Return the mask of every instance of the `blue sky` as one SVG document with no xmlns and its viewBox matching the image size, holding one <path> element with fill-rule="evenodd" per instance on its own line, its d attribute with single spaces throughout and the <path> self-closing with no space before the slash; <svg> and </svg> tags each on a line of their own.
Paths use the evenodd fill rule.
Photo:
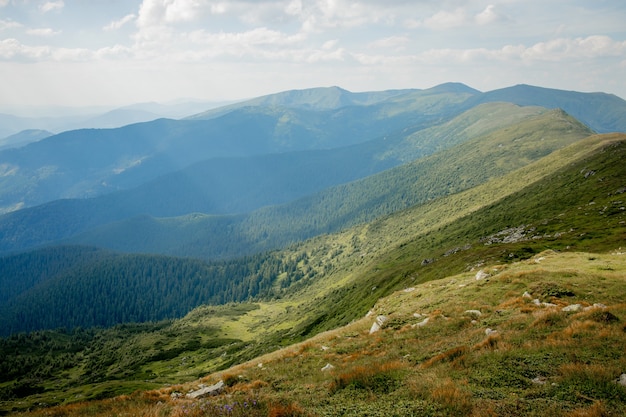
<svg viewBox="0 0 626 417">
<path fill-rule="evenodd" d="M 522 83 L 578 91 L 604 91 L 626 98 L 626 1 L 617 0 L 230 0 L 0 0 L 0 109 L 50 105 L 75 106 L 108 105 L 116 106 L 149 101 L 166 102 L 182 98 L 213 100 L 239 99 L 291 89 L 336 85 L 352 91 L 367 91 L 397 88 L 426 88 L 448 81 L 462 82 L 483 91 Z"/>
</svg>

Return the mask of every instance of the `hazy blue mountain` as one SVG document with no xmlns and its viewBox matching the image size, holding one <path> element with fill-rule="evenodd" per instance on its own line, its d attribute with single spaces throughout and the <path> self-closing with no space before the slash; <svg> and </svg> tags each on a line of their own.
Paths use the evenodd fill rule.
<svg viewBox="0 0 626 417">
<path fill-rule="evenodd" d="M 39 141 L 48 137 L 54 135 L 54 133 L 44 130 L 32 129 L 28 129 L 9 136 L 3 139 L 0 139 L 0 150 L 19 147 L 24 146 L 30 143 Z"/>
<path fill-rule="evenodd" d="M 290 90 L 242 101 L 196 114 L 189 117 L 191 119 L 205 119 L 212 118 L 243 107 L 282 107 L 315 110 L 332 110 L 348 106 L 367 106 L 416 90 L 388 90 L 377 92 L 361 92 L 355 93 L 335 86 L 333 87 L 323 87 L 300 90 Z"/>
<path fill-rule="evenodd" d="M 71 239 L 71 243 L 90 244 L 128 252 L 137 251 L 201 257 L 231 257 L 243 253 L 253 253 L 277 248 L 289 243 L 321 234 L 334 232 L 347 226 L 366 221 L 421 203 L 472 187 L 538 159 L 557 149 L 588 136 L 591 132 L 582 124 L 561 111 L 545 111 L 539 114 L 529 115 L 521 121 L 494 129 L 485 128 L 486 134 L 480 134 L 437 153 L 360 180 L 330 188 L 287 204 L 262 208 L 247 215 L 213 216 L 199 214 L 174 218 L 159 218 L 143 216 L 105 225 Z M 483 124 L 479 119 L 474 126 Z"/>
<path fill-rule="evenodd" d="M 472 97 L 466 104 L 469 108 L 480 103 L 499 101 L 514 103 L 520 105 L 534 105 L 549 108 L 561 108 L 599 133 L 614 132 L 626 132 L 626 101 L 612 94 L 600 93 L 584 93 L 573 91 L 568 91 L 525 85 L 518 85 L 496 90 Z"/>
<path fill-rule="evenodd" d="M 0 229 L 4 234 L 0 241 L 0 251 L 22 249 L 66 238 L 103 224 L 143 215 L 162 217 L 180 216 L 195 212 L 223 215 L 231 213 L 245 213 L 270 205 L 282 204 L 338 184 L 355 180 L 397 165 L 399 161 L 393 158 L 381 158 L 381 154 L 391 145 L 389 141 L 376 140 L 367 143 L 337 149 L 288 152 L 247 157 L 217 158 L 195 164 L 187 168 L 160 177 L 134 188 L 87 199 L 63 199 L 9 213 L 0 217 Z"/>
<path fill-rule="evenodd" d="M 0 164 L 15 173 L 10 180 L 0 181 L 0 208 L 37 205 L 60 198 L 88 197 L 136 186 L 172 171 L 181 169 L 196 162 L 212 158 L 257 155 L 267 153 L 315 149 L 329 149 L 360 143 L 406 129 L 415 131 L 447 120 L 458 113 L 459 105 L 467 98 L 467 94 L 443 92 L 438 94 L 427 93 L 400 101 L 388 101 L 369 106 L 350 106 L 332 110 L 312 110 L 278 107 L 242 107 L 213 119 L 177 120 L 165 119 L 125 126 L 117 129 L 85 129 L 65 132 L 22 148 L 0 152 Z"/>
<path fill-rule="evenodd" d="M 0 217 L 3 251 L 26 248 L 82 234 L 81 243 L 101 242 L 106 246 L 129 250 L 141 247 L 142 243 L 131 243 L 142 234 L 116 242 L 139 219 L 139 231 L 166 230 L 177 238 L 161 240 L 156 251 L 181 253 L 194 238 L 189 238 L 187 220 L 217 221 L 220 227 L 238 222 L 250 212 L 264 207 L 284 204 L 419 158 L 520 122 L 524 118 L 541 115 L 546 111 L 536 106 L 518 107 L 510 102 L 565 108 L 584 113 L 587 124 L 597 131 L 606 131 L 619 124 L 624 115 L 623 100 L 611 95 L 570 92 L 523 86 L 483 93 L 459 83 L 448 83 L 424 90 L 393 90 L 384 92 L 352 93 L 336 87 L 284 92 L 221 108 L 217 112 L 187 120 L 162 119 L 110 129 L 83 129 L 64 132 L 19 148 L 0 151 L 0 213 L 16 212 Z M 302 207 L 295 210 L 293 236 L 280 238 L 280 243 L 340 227 L 366 213 L 370 215 L 386 213 L 371 209 L 371 201 L 354 198 L 348 203 L 340 203 L 334 196 L 314 225 L 302 226 L 313 219 Z M 248 230 L 266 229 L 243 239 L 244 245 L 256 248 L 257 241 L 273 234 L 271 227 L 247 224 Z M 259 219 L 272 223 L 277 215 L 265 210 Z M 237 252 L 237 244 L 228 243 L 224 253 Z M 381 195 L 376 197 L 390 208 L 398 208 Z M 575 120 L 567 120 L 572 129 L 580 129 Z M 289 219 L 292 213 L 283 212 L 282 220 Z M 339 204 L 331 217 L 327 211 Z M 369 195 L 370 190 L 363 189 L 360 195 Z M 181 225 L 185 231 L 170 231 Z"/>
<path fill-rule="evenodd" d="M 232 213 L 247 213 L 265 206 L 284 204 L 330 187 L 360 179 L 398 165 L 445 149 L 467 140 L 545 113 L 546 109 L 535 107 L 523 107 L 500 103 L 492 103 L 479 106 L 441 125 L 425 129 L 408 129 L 360 144 L 325 150 L 295 151 L 244 157 L 214 158 L 197 163 L 182 170 L 167 174 L 130 189 L 87 199 L 64 199 L 10 213 L 0 218 L 0 228 L 4 236 L 0 241 L 0 251 L 21 249 L 64 239 L 98 226 L 138 216 L 169 217 L 198 212 L 211 215 L 226 215 Z M 361 201 L 358 206 L 368 203 Z"/>
</svg>

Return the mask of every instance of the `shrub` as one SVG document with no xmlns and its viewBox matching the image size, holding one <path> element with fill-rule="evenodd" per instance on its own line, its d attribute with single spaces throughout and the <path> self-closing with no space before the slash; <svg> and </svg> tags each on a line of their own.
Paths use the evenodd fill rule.
<svg viewBox="0 0 626 417">
<path fill-rule="evenodd" d="M 473 407 L 471 395 L 467 390 L 459 388 L 453 381 L 447 379 L 441 384 L 432 389 L 431 394 L 432 399 L 441 406 L 446 416 L 466 416 L 471 415 Z"/>
<path fill-rule="evenodd" d="M 330 392 L 334 394 L 338 391 L 344 389 L 351 389 L 368 390 L 380 394 L 385 394 L 393 391 L 399 386 L 402 377 L 398 371 L 401 365 L 395 362 L 384 364 L 367 366 L 358 366 L 351 369 L 336 376 L 330 386 Z"/>
<path fill-rule="evenodd" d="M 270 417 L 305 417 L 309 415 L 295 403 L 290 403 L 288 404 L 274 404 L 270 406 L 267 416 Z"/>
<path fill-rule="evenodd" d="M 464 358 L 465 354 L 469 352 L 469 348 L 466 346 L 460 346 L 453 348 L 446 351 L 433 357 L 427 361 L 422 364 L 422 368 L 426 368 L 438 363 L 443 362 L 452 362 Z"/>
</svg>

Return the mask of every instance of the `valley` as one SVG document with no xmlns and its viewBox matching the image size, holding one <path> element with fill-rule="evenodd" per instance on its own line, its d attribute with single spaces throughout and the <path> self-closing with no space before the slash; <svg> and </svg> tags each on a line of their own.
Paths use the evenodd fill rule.
<svg viewBox="0 0 626 417">
<path fill-rule="evenodd" d="M 334 88 L 287 92 L 226 106 L 183 120 L 162 120 L 115 129 L 63 132 L 15 150 L 0 151 L 0 163 L 15 169 L 0 179 L 0 199 L 4 207 L 24 207 L 0 215 L 0 329 L 0 413 L 31 415 L 284 415 L 317 416 L 402 415 L 552 415 L 618 415 L 626 412 L 626 388 L 618 382 L 626 370 L 623 354 L 626 286 L 626 102 L 611 95 L 565 92 L 522 85 L 486 93 L 458 84 L 445 84 L 429 90 L 401 90 L 357 94 Z M 201 400 L 187 399 L 186 393 L 222 380 L 226 386 L 220 395 Z M 142 155 L 151 155 L 113 174 L 111 168 Z M 91 159 L 79 163 L 74 155 L 88 153 Z M 379 318 L 381 330 L 370 333 L 371 325 Z"/>
</svg>

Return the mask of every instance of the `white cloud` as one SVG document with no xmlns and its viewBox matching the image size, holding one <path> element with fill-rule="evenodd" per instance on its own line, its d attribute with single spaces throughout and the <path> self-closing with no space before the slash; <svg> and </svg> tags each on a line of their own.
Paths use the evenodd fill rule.
<svg viewBox="0 0 626 417">
<path fill-rule="evenodd" d="M 492 23 L 501 19 L 501 18 L 495 10 L 495 5 L 488 5 L 482 12 L 478 13 L 475 17 L 475 21 L 480 25 L 486 25 Z"/>
<path fill-rule="evenodd" d="M 61 31 L 56 31 L 50 28 L 36 28 L 32 29 L 25 30 L 28 35 L 44 37 L 49 37 L 57 35 L 61 33 Z"/>
<path fill-rule="evenodd" d="M 443 10 L 424 20 L 423 25 L 429 29 L 442 30 L 448 29 L 465 25 L 468 20 L 468 16 L 465 10 L 461 8 L 458 8 L 453 11 L 449 11 Z"/>
<path fill-rule="evenodd" d="M 41 5 L 40 6 L 39 8 L 41 12 L 46 13 L 51 11 L 60 9 L 64 8 L 65 5 L 63 0 L 59 0 L 55 1 L 48 1 Z"/>
<path fill-rule="evenodd" d="M 405 49 L 405 45 L 409 43 L 410 39 L 405 36 L 391 36 L 371 42 L 368 46 L 370 48 L 380 48 L 397 51 Z"/>
<path fill-rule="evenodd" d="M 10 0 L 0 0 L 0 7 L 5 7 L 7 4 L 8 6 L 8 4 Z"/>
<path fill-rule="evenodd" d="M 559 62 L 564 63 L 574 61 L 585 61 L 590 59 L 613 58 L 618 58 L 626 55 L 626 41 L 616 41 L 607 36 L 596 35 L 583 38 L 562 38 L 536 43 L 530 46 L 518 45 L 506 45 L 496 49 L 480 48 L 458 49 L 445 48 L 428 50 L 421 54 L 422 59 L 429 62 L 453 61 L 460 62 L 474 62 L 488 60 L 510 60 L 528 62 Z"/>
<path fill-rule="evenodd" d="M 11 38 L 0 41 L 0 59 L 12 60 L 14 59 L 19 61 L 26 60 L 39 60 L 48 57 L 50 53 L 50 48 L 43 46 L 28 46 L 21 43 L 15 39 Z"/>
<path fill-rule="evenodd" d="M 17 28 L 22 27 L 22 24 L 19 23 L 12 20 L 0 20 L 0 31 L 7 29 Z"/>
<path fill-rule="evenodd" d="M 120 29 L 122 27 L 128 23 L 133 21 L 134 19 L 135 21 L 136 15 L 134 14 L 128 14 L 122 18 L 111 22 L 107 25 L 103 27 L 103 30 L 108 31 L 112 31 Z"/>
</svg>

